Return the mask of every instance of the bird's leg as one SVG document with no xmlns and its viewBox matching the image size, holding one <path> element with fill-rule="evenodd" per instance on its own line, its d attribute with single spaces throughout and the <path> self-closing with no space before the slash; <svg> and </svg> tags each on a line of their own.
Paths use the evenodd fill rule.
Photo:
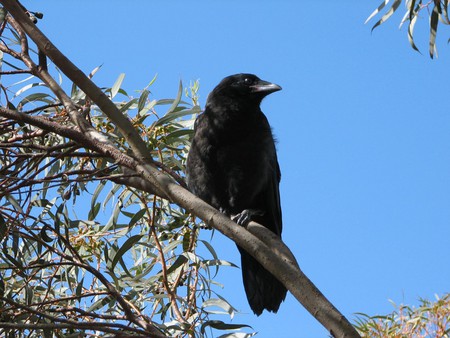
<svg viewBox="0 0 450 338">
<path fill-rule="evenodd" d="M 236 215 L 233 215 L 231 218 L 233 221 L 242 226 L 247 226 L 254 216 L 260 216 L 264 215 L 264 212 L 260 210 L 252 209 L 246 209 Z"/>
</svg>

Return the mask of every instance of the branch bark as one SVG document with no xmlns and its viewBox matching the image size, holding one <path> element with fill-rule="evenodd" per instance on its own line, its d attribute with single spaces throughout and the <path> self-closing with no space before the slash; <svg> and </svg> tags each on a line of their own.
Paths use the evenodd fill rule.
<svg viewBox="0 0 450 338">
<path fill-rule="evenodd" d="M 107 154 L 120 164 L 124 165 L 140 175 L 143 180 L 150 182 L 150 187 L 143 185 L 145 189 L 153 190 L 159 195 L 173 202 L 186 209 L 231 239 L 253 256 L 269 271 L 275 275 L 307 310 L 335 337 L 360 337 L 356 330 L 342 314 L 334 307 L 302 272 L 290 250 L 279 239 L 275 237 L 264 227 L 255 223 L 251 223 L 247 230 L 237 225 L 227 217 L 176 183 L 171 177 L 155 168 L 145 144 L 134 129 L 131 123 L 117 108 L 104 93 L 52 44 L 45 36 L 31 21 L 15 0 L 0 0 L 3 5 L 15 19 L 28 36 L 35 42 L 39 49 L 45 53 L 65 75 L 87 94 L 92 101 L 115 123 L 130 145 L 134 154 L 134 159 L 118 153 L 118 149 L 108 149 Z M 87 143 L 101 153 L 105 152 L 100 145 L 95 146 L 95 142 L 91 140 Z"/>
</svg>

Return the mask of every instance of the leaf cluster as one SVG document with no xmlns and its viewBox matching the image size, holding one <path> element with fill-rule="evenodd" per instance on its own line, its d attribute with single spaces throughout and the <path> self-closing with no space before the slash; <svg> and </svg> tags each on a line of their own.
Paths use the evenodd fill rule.
<svg viewBox="0 0 450 338">
<path fill-rule="evenodd" d="M 440 337 L 445 338 L 450 336 L 450 294 L 446 294 L 440 298 L 437 295 L 435 301 L 424 299 L 419 299 L 420 305 L 417 307 L 412 307 L 405 305 L 397 305 L 392 303 L 395 309 L 392 313 L 385 315 L 370 316 L 365 314 L 359 313 L 356 322 L 356 327 L 363 337 L 412 337 L 423 338 Z"/>
<path fill-rule="evenodd" d="M 405 0 L 406 10 L 400 24 L 400 27 L 407 22 L 408 24 L 408 40 L 412 48 L 417 51 L 420 52 L 414 40 L 414 29 L 417 22 L 423 13 L 429 18 L 429 25 L 430 29 L 429 34 L 429 54 L 431 58 L 437 55 L 436 41 L 437 31 L 439 23 L 446 25 L 450 25 L 450 21 L 448 11 L 448 0 L 431 0 L 425 2 L 421 0 Z M 399 8 L 402 0 L 394 0 L 392 4 L 376 23 L 374 25 L 371 30 L 373 30 L 389 19 Z M 367 19 L 366 23 L 383 11 L 390 1 L 391 0 L 384 0 L 371 14 Z"/>
</svg>

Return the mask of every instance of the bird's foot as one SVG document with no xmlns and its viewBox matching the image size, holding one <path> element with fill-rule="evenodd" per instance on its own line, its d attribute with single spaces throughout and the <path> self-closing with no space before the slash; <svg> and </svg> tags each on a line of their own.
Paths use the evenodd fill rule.
<svg viewBox="0 0 450 338">
<path fill-rule="evenodd" d="M 260 210 L 250 209 L 245 209 L 240 213 L 236 215 L 233 215 L 231 219 L 238 224 L 245 227 L 251 221 L 254 216 L 260 216 L 264 215 L 264 212 Z"/>
</svg>

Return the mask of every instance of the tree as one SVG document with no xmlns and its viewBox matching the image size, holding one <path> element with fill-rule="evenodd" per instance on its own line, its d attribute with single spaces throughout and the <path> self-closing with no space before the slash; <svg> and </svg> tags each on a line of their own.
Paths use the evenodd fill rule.
<svg viewBox="0 0 450 338">
<path fill-rule="evenodd" d="M 245 230 L 187 191 L 183 181 L 184 164 L 193 122 L 200 109 L 196 100 L 197 83 L 188 90 L 189 103 L 182 100 L 183 88 L 181 84 L 174 100 L 151 100 L 149 88 L 154 80 L 134 98 L 121 88 L 123 74 L 111 88 L 100 89 L 91 80 L 98 68 L 87 77 L 47 39 L 32 21 L 42 17 L 39 13 L 28 12 L 15 0 L 1 0 L 0 50 L 3 54 L 0 118 L 1 183 L 0 228 L 1 251 L 0 288 L 0 328 L 6 336 L 66 336 L 93 335 L 122 337 L 175 336 L 206 336 L 214 329 L 224 330 L 241 328 L 246 325 L 228 324 L 214 315 L 226 313 L 233 317 L 235 309 L 216 292 L 214 278 L 221 267 L 234 265 L 219 258 L 210 244 L 199 237 L 202 228 L 206 226 L 219 230 L 256 258 L 283 283 L 304 306 L 335 336 L 358 337 L 357 332 L 300 270 L 288 248 L 262 226 L 252 222 Z M 112 214 L 106 221 L 100 218 L 101 207 Z M 162 118 L 157 108 L 169 106 Z M 36 52 L 29 45 L 32 40 L 36 45 Z M 80 216 L 87 205 L 89 213 Z M 206 222 L 197 221 L 191 214 Z"/>
<path fill-rule="evenodd" d="M 408 21 L 408 39 L 411 46 L 416 51 L 420 52 L 414 40 L 414 28 L 421 13 L 426 12 L 429 16 L 429 24 L 430 28 L 429 39 L 429 54 L 431 58 L 437 56 L 436 39 L 439 22 L 446 25 L 450 25 L 450 21 L 448 13 L 448 0 L 431 0 L 424 3 L 422 0 L 406 0 L 406 11 L 401 21 L 400 26 L 401 27 Z M 394 0 L 392 5 L 373 26 L 372 29 L 373 30 L 389 19 L 398 9 L 403 0 Z M 389 2 L 389 0 L 384 0 L 372 13 L 367 19 L 366 23 L 379 14 Z"/>
</svg>

